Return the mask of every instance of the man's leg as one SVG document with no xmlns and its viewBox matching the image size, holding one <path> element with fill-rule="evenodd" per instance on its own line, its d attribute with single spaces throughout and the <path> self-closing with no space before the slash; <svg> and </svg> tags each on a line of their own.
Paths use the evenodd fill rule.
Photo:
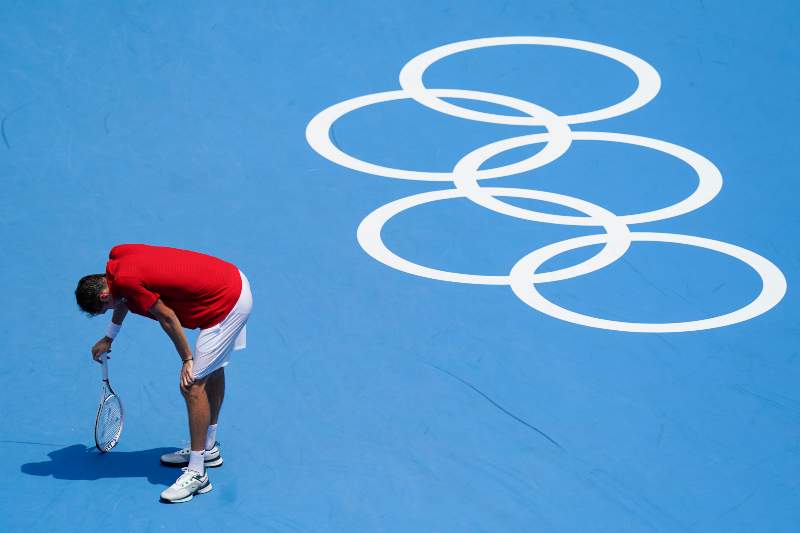
<svg viewBox="0 0 800 533">
<path fill-rule="evenodd" d="M 210 411 L 210 423 L 206 437 L 205 444 L 206 451 L 213 449 L 216 443 L 216 436 L 217 426 L 220 410 L 224 399 L 225 387 L 225 376 L 223 367 L 214 372 L 208 377 L 206 385 L 206 390 L 209 401 Z"/>
<path fill-rule="evenodd" d="M 210 425 L 216 425 L 218 421 L 220 410 L 224 399 L 225 387 L 225 376 L 223 367 L 212 373 L 207 379 L 206 388 L 210 409 Z"/>
<path fill-rule="evenodd" d="M 181 388 L 181 391 L 186 401 L 188 414 L 190 437 L 190 447 L 193 452 L 203 452 L 205 449 L 205 440 L 211 418 L 209 401 L 206 389 L 206 378 L 196 380 L 186 389 Z M 199 470 L 195 469 L 203 474 L 204 468 Z"/>
<path fill-rule="evenodd" d="M 172 453 L 162 454 L 161 463 L 172 466 L 182 466 L 191 461 L 191 452 L 206 451 L 203 458 L 205 468 L 222 466 L 223 461 L 218 448 L 215 448 L 216 432 L 216 426 L 224 394 L 224 368 L 220 369 L 197 381 L 186 390 L 180 388 L 186 402 L 189 422 L 190 446 Z M 195 459 L 195 470 L 199 471 Z"/>
<path fill-rule="evenodd" d="M 197 380 L 186 389 L 181 388 L 187 407 L 191 439 L 189 465 L 173 485 L 162 491 L 161 498 L 167 501 L 177 503 L 188 501 L 197 493 L 205 493 L 213 489 L 205 470 L 204 460 L 205 438 L 210 419 L 210 410 L 206 388 L 206 378 Z"/>
</svg>

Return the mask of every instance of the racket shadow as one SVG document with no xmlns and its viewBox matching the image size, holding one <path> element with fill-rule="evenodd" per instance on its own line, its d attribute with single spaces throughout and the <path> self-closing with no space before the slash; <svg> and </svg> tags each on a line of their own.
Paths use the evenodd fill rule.
<svg viewBox="0 0 800 533">
<path fill-rule="evenodd" d="M 87 447 L 82 444 L 76 444 L 48 453 L 49 461 L 26 463 L 19 468 L 23 473 L 36 476 L 51 476 L 57 479 L 74 480 L 94 480 L 114 478 L 144 477 L 152 484 L 168 486 L 175 481 L 175 470 L 161 465 L 159 459 L 162 454 L 175 451 L 175 448 L 157 448 L 135 451 L 112 451 L 102 455 L 93 447 Z"/>
</svg>

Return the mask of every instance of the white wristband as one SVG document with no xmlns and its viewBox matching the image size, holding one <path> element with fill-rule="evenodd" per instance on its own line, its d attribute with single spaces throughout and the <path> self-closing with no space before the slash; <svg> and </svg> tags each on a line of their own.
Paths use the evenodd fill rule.
<svg viewBox="0 0 800 533">
<path fill-rule="evenodd" d="M 121 328 L 121 325 L 118 325 L 112 322 L 109 322 L 107 329 L 106 336 L 112 340 L 116 337 L 119 332 Z"/>
</svg>

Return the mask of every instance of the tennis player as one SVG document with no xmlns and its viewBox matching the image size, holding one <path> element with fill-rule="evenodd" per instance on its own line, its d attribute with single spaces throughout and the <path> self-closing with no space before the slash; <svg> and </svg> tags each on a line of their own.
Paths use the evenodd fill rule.
<svg viewBox="0 0 800 533">
<path fill-rule="evenodd" d="M 179 384 L 187 406 L 191 447 L 161 456 L 162 463 L 179 466 L 186 465 L 176 482 L 160 494 L 163 500 L 176 503 L 189 501 L 195 494 L 209 492 L 212 488 L 205 467 L 217 467 L 223 463 L 216 437 L 218 420 L 225 389 L 224 367 L 228 365 L 231 352 L 246 348 L 246 324 L 252 308 L 252 297 L 248 280 L 235 265 L 214 257 L 191 251 L 140 244 L 125 244 L 111 248 L 105 274 L 86 275 L 79 282 L 75 292 L 78 306 L 91 317 L 113 309 L 113 315 L 106 334 L 90 350 L 96 362 L 104 351 L 108 353 L 128 311 L 156 320 L 173 342 L 181 361 Z M 182 328 L 200 329 L 193 354 Z"/>
</svg>

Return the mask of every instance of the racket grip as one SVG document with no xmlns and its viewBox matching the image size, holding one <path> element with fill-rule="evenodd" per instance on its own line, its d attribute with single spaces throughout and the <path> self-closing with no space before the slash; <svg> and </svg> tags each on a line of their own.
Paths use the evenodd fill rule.
<svg viewBox="0 0 800 533">
<path fill-rule="evenodd" d="M 108 375 L 107 356 L 107 352 L 103 352 L 102 354 L 101 352 L 100 358 L 102 366 L 102 372 L 103 380 L 106 381 L 108 380 Z"/>
</svg>

